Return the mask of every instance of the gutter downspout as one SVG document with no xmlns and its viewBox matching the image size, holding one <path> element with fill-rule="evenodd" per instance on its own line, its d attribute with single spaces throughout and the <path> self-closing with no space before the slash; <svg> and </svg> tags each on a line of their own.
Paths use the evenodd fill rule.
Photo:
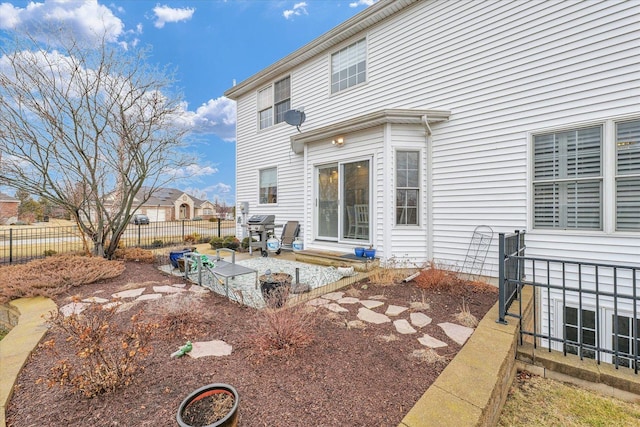
<svg viewBox="0 0 640 427">
<path fill-rule="evenodd" d="M 433 259 L 433 212 L 432 203 L 433 199 L 432 184 L 432 130 L 429 124 L 427 115 L 426 114 L 421 117 L 422 123 L 425 127 L 426 141 L 426 189 L 427 205 L 425 234 L 425 239 L 427 260 L 432 261 Z"/>
</svg>

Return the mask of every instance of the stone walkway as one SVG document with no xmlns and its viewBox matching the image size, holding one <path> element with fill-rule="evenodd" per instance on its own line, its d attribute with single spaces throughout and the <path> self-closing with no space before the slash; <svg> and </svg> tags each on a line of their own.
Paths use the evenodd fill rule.
<svg viewBox="0 0 640 427">
<path fill-rule="evenodd" d="M 349 312 L 345 306 L 359 305 L 357 316 L 357 320 L 352 320 L 347 323 L 347 327 L 358 328 L 366 327 L 366 324 L 378 325 L 392 323 L 397 333 L 405 335 L 420 334 L 419 330 L 430 324 L 432 320 L 429 316 L 418 311 L 409 311 L 410 307 L 387 304 L 383 301 L 383 296 L 375 296 L 368 299 L 362 299 L 345 296 L 345 292 L 331 292 L 309 301 L 305 304 L 339 313 Z M 107 308 L 116 306 L 119 311 L 128 310 L 140 302 L 191 293 L 199 294 L 211 292 L 209 290 L 197 285 L 178 284 L 170 285 L 151 285 L 122 291 L 112 294 L 110 299 L 99 297 L 91 297 L 62 306 L 59 310 L 65 316 L 81 313 L 92 304 L 102 304 Z M 190 357 L 197 358 L 208 356 L 226 356 L 232 354 L 232 346 L 223 341 L 215 340 L 204 342 L 193 342 L 193 348 L 191 352 L 187 353 Z M 446 322 L 437 324 L 446 335 L 459 345 L 463 345 L 472 334 L 474 329 L 452 323 Z M 424 333 L 416 339 L 425 347 L 434 348 L 446 347 L 448 344 Z"/>
<path fill-rule="evenodd" d="M 433 320 L 425 314 L 417 311 L 409 311 L 410 307 L 399 306 L 385 303 L 382 296 L 361 300 L 357 298 L 345 296 L 345 292 L 330 292 L 305 303 L 310 306 L 319 307 L 338 313 L 349 312 L 344 306 L 349 305 L 359 304 L 357 317 L 360 322 L 377 325 L 392 323 L 397 333 L 405 335 L 418 334 L 420 329 L 430 324 Z M 446 335 L 459 345 L 463 345 L 472 334 L 475 329 L 452 323 L 446 322 L 437 324 Z M 439 348 L 448 346 L 448 344 L 424 333 L 416 339 L 421 345 L 431 348 Z M 349 321 L 346 326 L 355 327 L 362 327 L 357 321 Z"/>
</svg>

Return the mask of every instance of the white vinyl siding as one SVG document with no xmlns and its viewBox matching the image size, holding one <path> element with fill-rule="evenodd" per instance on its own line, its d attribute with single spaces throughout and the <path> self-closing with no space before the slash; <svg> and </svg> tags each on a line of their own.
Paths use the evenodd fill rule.
<svg viewBox="0 0 640 427">
<path fill-rule="evenodd" d="M 617 161 L 616 186 L 616 216 L 617 220 L 616 227 L 617 230 L 627 230 L 640 231 L 640 120 L 621 122 L 616 124 L 616 157 Z"/>
<path fill-rule="evenodd" d="M 638 262 L 638 230 L 616 226 L 616 198 L 621 196 L 627 203 L 636 199 L 622 187 L 616 197 L 616 182 L 624 183 L 638 176 L 616 175 L 613 126 L 603 128 L 609 145 L 603 153 L 601 176 L 607 187 L 601 202 L 601 229 L 538 228 L 533 225 L 534 198 L 531 135 L 603 124 L 614 119 L 620 123 L 638 118 L 637 48 L 640 42 L 640 8 L 636 2 L 611 0 L 604 2 L 528 1 L 460 1 L 420 1 L 358 33 L 341 34 L 335 48 L 321 49 L 290 70 L 292 97 L 297 105 L 306 106 L 307 120 L 300 130 L 304 133 L 384 109 L 436 109 L 452 111 L 450 120 L 413 129 L 410 142 L 404 128 L 396 124 L 389 137 L 368 141 L 368 146 L 355 144 L 352 135 L 346 135 L 344 147 L 336 148 L 328 140 L 307 145 L 303 154 L 291 154 L 289 138 L 293 129 L 281 125 L 257 134 L 255 92 L 263 83 L 239 96 L 237 106 L 237 201 L 258 202 L 254 175 L 267 158 L 278 164 L 278 208 L 273 210 L 277 223 L 290 218 L 300 220 L 304 229 L 305 247 L 323 248 L 313 242 L 312 167 L 320 161 L 339 161 L 373 153 L 372 238 L 380 257 L 405 256 L 423 260 L 434 259 L 450 266 L 462 265 L 475 226 L 488 224 L 496 233 L 527 229 L 527 255 L 627 264 Z M 422 150 L 420 221 L 419 227 L 395 227 L 395 191 L 394 150 Z M 332 54 L 366 38 L 366 83 L 331 97 Z M 484 271 L 497 275 L 497 238 L 493 239 Z M 350 245 L 336 245 L 327 249 L 352 252 Z"/>
<path fill-rule="evenodd" d="M 602 183 L 601 153 L 602 141 L 602 126 L 591 127 L 533 136 L 534 174 L 533 190 L 534 204 L 534 228 L 584 229 L 601 229 Z"/>
<path fill-rule="evenodd" d="M 342 90 L 349 88 L 366 81 L 366 39 L 363 39 L 340 50 L 332 55 L 331 60 L 331 93 L 335 93 Z"/>
</svg>

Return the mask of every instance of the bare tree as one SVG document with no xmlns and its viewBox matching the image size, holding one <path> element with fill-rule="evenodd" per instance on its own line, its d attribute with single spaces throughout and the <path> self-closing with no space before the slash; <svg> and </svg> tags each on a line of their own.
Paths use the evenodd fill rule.
<svg viewBox="0 0 640 427">
<path fill-rule="evenodd" d="M 189 163 L 189 159 L 179 153 L 187 131 L 180 121 L 181 99 L 170 92 L 172 81 L 170 74 L 148 64 L 145 50 L 125 50 L 118 45 L 107 43 L 105 36 L 98 45 L 88 45 L 59 29 L 54 38 L 45 43 L 33 37 L 21 36 L 0 45 L 0 184 L 7 184 L 65 208 L 92 242 L 94 254 L 111 258 L 134 211 L 147 200 L 156 189 L 171 180 L 171 172 Z"/>
</svg>

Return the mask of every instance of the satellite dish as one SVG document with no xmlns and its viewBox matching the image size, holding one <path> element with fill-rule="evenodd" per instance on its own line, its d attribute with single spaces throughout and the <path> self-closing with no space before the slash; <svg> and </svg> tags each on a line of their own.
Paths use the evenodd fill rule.
<svg viewBox="0 0 640 427">
<path fill-rule="evenodd" d="M 296 126 L 299 132 L 301 132 L 299 128 L 304 122 L 306 118 L 304 111 L 301 109 L 292 109 L 284 112 L 284 119 L 287 124 L 291 125 Z"/>
</svg>

